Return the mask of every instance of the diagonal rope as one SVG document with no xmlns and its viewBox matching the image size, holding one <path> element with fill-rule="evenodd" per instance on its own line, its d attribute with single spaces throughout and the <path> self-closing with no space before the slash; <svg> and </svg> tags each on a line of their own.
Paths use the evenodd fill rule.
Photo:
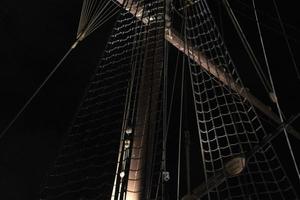
<svg viewBox="0 0 300 200">
<path fill-rule="evenodd" d="M 228 1 L 227 0 L 223 0 L 223 3 L 230 18 L 239 36 L 246 51 L 249 56 L 252 63 L 260 79 L 260 80 L 264 87 L 268 94 L 271 89 L 270 83 L 268 82 L 266 77 L 259 62 L 254 53 L 238 21 L 232 10 L 230 5 Z"/>
<path fill-rule="evenodd" d="M 183 99 L 184 94 L 184 90 L 185 74 L 185 57 L 183 54 L 182 60 L 181 83 L 180 102 L 180 112 L 179 131 L 178 152 L 178 156 L 177 173 L 177 192 L 176 199 L 179 200 L 180 198 L 180 183 L 181 161 L 181 149 L 182 137 L 183 119 L 182 121 L 183 115 L 183 105 L 184 97 Z M 187 36 L 186 32 L 187 22 L 187 14 L 188 13 L 184 12 L 184 19 L 182 27 L 183 27 L 184 33 L 184 41 L 186 45 L 187 43 Z M 184 51 L 185 53 L 187 47 L 185 44 L 184 47 Z"/>
<path fill-rule="evenodd" d="M 297 75 L 298 80 L 300 80 L 300 72 L 297 65 L 294 54 L 292 50 L 291 46 L 288 39 L 288 35 L 284 26 L 284 24 L 279 12 L 279 10 L 277 4 L 275 0 L 273 0 L 273 3 L 276 10 L 276 15 L 277 13 L 278 18 L 283 34 L 284 38 L 290 54 L 293 64 L 295 70 Z"/>
<path fill-rule="evenodd" d="M 111 9 L 108 9 L 109 11 L 102 19 L 90 26 L 88 31 L 86 32 L 86 36 L 90 35 L 92 33 L 104 24 L 111 19 L 118 13 L 119 13 L 119 8 L 114 7 L 110 10 Z"/>
<path fill-rule="evenodd" d="M 259 32 L 260 40 L 263 52 L 269 77 L 272 88 L 272 92 L 275 98 L 274 97 L 274 102 L 276 105 L 280 119 L 280 120 L 283 125 L 284 121 L 283 114 L 279 104 L 278 98 L 277 97 L 275 88 L 272 75 L 271 72 L 268 60 L 266 53 L 263 39 L 260 26 L 256 9 L 255 2 L 256 1 L 252 0 L 255 16 L 257 24 L 257 27 Z M 294 152 L 291 145 L 287 132 L 286 128 L 284 125 L 283 129 L 288 146 L 293 162 L 294 166 L 296 170 L 299 181 L 300 181 L 300 176 L 299 169 L 297 165 L 296 158 L 295 160 Z"/>
<path fill-rule="evenodd" d="M 86 7 L 83 7 L 82 10 L 82 15 L 80 16 L 81 22 L 79 25 L 80 29 L 78 29 L 77 36 L 79 36 L 82 31 L 85 27 L 91 17 L 92 12 L 95 2 L 96 1 L 92 1 L 87 0 L 83 1 L 87 3 L 85 3 Z"/>
<path fill-rule="evenodd" d="M 83 10 L 86 9 L 86 11 L 82 12 L 80 19 L 79 27 L 78 30 L 77 34 L 77 38 L 81 38 L 81 40 L 82 40 L 88 36 L 104 24 L 111 19 L 117 14 L 119 10 L 119 6 L 117 6 L 113 3 L 110 2 L 112 1 L 102 1 L 98 2 L 95 0 L 85 0 L 88 2 L 83 5 L 89 4 L 88 5 L 83 7 Z"/>
<path fill-rule="evenodd" d="M 269 13 L 259 9 L 257 9 L 257 13 L 261 15 L 265 19 L 267 19 L 273 22 L 277 23 L 278 21 L 278 19 L 274 17 Z M 248 10 L 253 11 L 253 7 L 250 5 L 249 5 L 241 0 L 234 0 L 234 2 L 239 4 L 239 7 L 241 7 L 241 6 Z M 291 24 L 284 22 L 285 27 L 289 27 L 288 28 L 292 29 L 297 32 L 300 32 L 300 29 L 299 29 L 295 26 Z M 252 17 L 251 17 L 247 16 L 253 20 L 256 20 Z M 219 3 L 219 1 L 215 0 L 213 0 L 217 3 Z M 232 8 L 233 10 L 238 11 L 237 9 Z M 261 25 L 265 25 L 262 23 L 261 21 Z M 279 31 L 278 29 L 275 30 Z"/>
<path fill-rule="evenodd" d="M 73 46 L 72 46 L 63 57 L 50 73 L 48 75 L 38 88 L 37 88 L 33 94 L 26 102 L 15 116 L 1 133 L 0 136 L 0 141 L 3 137 L 16 121 L 24 111 L 38 94 L 44 86 L 53 75 L 56 72 L 63 62 L 71 52 L 74 49 Z"/>
<path fill-rule="evenodd" d="M 101 15 L 105 9 L 109 4 L 109 1 L 103 6 L 102 7 L 103 3 L 100 3 L 97 7 L 95 11 L 93 11 L 93 16 L 92 14 L 91 18 L 86 25 L 86 30 L 84 31 L 88 31 L 93 24 L 97 22 L 97 20 L 100 20 L 101 19 Z"/>
<path fill-rule="evenodd" d="M 75 49 L 79 42 L 83 41 L 86 37 L 96 30 L 105 23 L 114 17 L 118 13 L 118 9 L 112 5 L 115 5 L 110 3 L 110 1 L 102 1 L 92 0 L 84 0 L 82 7 L 77 33 L 77 39 L 70 48 L 67 52 L 53 69 L 35 91 L 32 95 L 25 103 L 14 117 L 4 129 L 0 134 L 0 139 L 4 138 L 3 137 L 30 104 L 39 93 L 41 90 L 62 64 L 65 59 L 66 59 L 73 49 Z M 109 9 L 105 10 L 109 4 L 110 5 Z"/>
</svg>

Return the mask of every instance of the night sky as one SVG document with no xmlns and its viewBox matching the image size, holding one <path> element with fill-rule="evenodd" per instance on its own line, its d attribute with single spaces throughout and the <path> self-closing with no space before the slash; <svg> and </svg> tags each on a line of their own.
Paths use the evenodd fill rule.
<svg viewBox="0 0 300 200">
<path fill-rule="evenodd" d="M 108 23 L 89 37 L 73 51 L 61 67 L 15 124 L 0 141 L 0 199 L 17 200 L 37 199 L 40 186 L 45 177 L 47 169 L 51 166 L 74 115 L 90 76 L 99 61 L 111 28 L 112 24 Z M 34 0 L 25 1 L 9 0 L 1 0 L 0 5 L 0 36 L 1 40 L 0 49 L 0 131 L 4 128 L 69 48 L 75 40 L 81 7 L 81 1 L 46 0 L 42 1 Z M 298 80 L 294 69 L 278 23 L 271 0 L 266 1 L 262 4 L 258 2 L 257 7 L 265 13 L 262 17 L 264 25 L 263 32 L 274 78 L 280 103 L 287 118 L 300 112 L 299 106 L 300 98 L 300 80 Z M 233 33 L 230 21 L 225 15 L 225 10 L 218 11 L 218 4 L 214 10 L 219 24 L 221 15 L 223 24 L 221 30 L 238 68 L 240 74 L 246 86 L 266 103 L 271 104 L 267 98 L 249 60 L 244 52 L 236 34 Z M 300 49 L 300 20 L 298 8 L 295 3 L 278 2 L 282 17 L 285 23 L 297 64 L 300 63 L 299 55 Z M 251 6 L 251 1 L 232 0 L 235 9 L 239 11 L 238 15 L 244 29 L 257 54 L 261 54 L 258 35 L 255 26 L 253 13 L 240 2 L 243 2 Z M 293 146 L 298 146 L 296 156 L 300 165 L 300 142 L 291 137 Z M 293 125 L 300 130 L 300 118 Z"/>
</svg>

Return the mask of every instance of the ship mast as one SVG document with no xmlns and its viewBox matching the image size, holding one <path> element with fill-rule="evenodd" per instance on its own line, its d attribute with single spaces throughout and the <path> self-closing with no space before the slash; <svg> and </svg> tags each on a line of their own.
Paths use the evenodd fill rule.
<svg viewBox="0 0 300 200">
<path fill-rule="evenodd" d="M 154 133 L 155 135 L 158 108 L 159 92 L 160 90 L 163 59 L 158 58 L 163 54 L 163 43 L 159 40 L 159 36 L 155 35 L 156 30 L 155 31 L 147 33 L 150 34 L 147 42 L 145 60 L 142 68 L 141 79 L 139 85 L 136 119 L 133 134 L 133 144 L 131 154 L 126 196 L 126 200 L 138 200 L 142 199 L 143 186 L 145 182 L 144 176 L 146 172 L 146 168 L 145 163 L 147 158 L 147 165 L 151 165 L 151 159 L 147 153 L 151 149 Z M 154 45 L 156 48 L 150 47 Z M 149 28 L 151 31 L 151 24 Z"/>
<path fill-rule="evenodd" d="M 171 43 L 182 55 L 183 66 L 181 82 L 179 131 L 178 136 L 177 188 L 176 199 L 191 200 L 206 198 L 211 199 L 253 199 L 264 199 L 279 195 L 285 200 L 297 195 L 284 170 L 270 141 L 281 132 L 267 134 L 252 105 L 256 107 L 276 122 L 280 119 L 265 105 L 244 88 L 232 62 L 231 58 L 222 60 L 228 52 L 219 35 L 214 21 L 210 22 L 210 12 L 207 5 L 195 4 L 191 1 L 184 1 L 184 10 L 183 27 L 184 33 L 176 33 L 176 14 L 174 18 L 174 24 L 172 28 L 168 10 L 170 0 L 143 1 L 133 0 L 113 0 L 124 8 L 117 21 L 101 63 L 92 79 L 84 100 L 73 123 L 67 140 L 49 176 L 42 195 L 47 199 L 78 198 L 122 200 L 165 199 L 165 183 L 170 177 L 166 169 L 166 141 L 170 118 L 167 119 L 167 77 L 168 53 L 167 42 Z M 186 63 L 188 65 L 195 117 L 198 135 L 188 133 L 187 123 L 183 126 L 183 110 L 189 111 L 191 107 L 182 107 L 187 101 L 182 98 L 190 94 L 184 95 L 185 71 Z M 181 169 L 181 158 L 182 132 L 186 129 L 185 146 L 186 176 L 187 190 L 182 190 Z M 170 114 L 172 110 L 173 96 L 176 86 L 179 53 L 177 58 L 176 69 L 170 107 Z M 91 21 L 95 22 L 99 15 L 99 9 L 110 11 L 100 4 L 96 8 Z M 85 31 L 79 31 L 78 41 L 84 37 Z M 192 167 L 190 158 L 199 157 Z M 208 20 L 213 31 L 206 32 Z M 287 123 L 282 123 L 280 127 L 289 127 L 292 120 Z M 88 22 L 93 31 L 99 22 L 95 24 Z M 90 11 L 90 2 L 82 7 Z M 194 147 L 196 136 L 199 141 L 198 146 Z M 213 46 L 202 47 L 212 42 Z M 176 168 L 170 165 L 171 172 Z M 112 2 L 104 1 L 106 6 Z M 207 34 L 213 37 L 206 38 Z M 204 181 L 199 184 L 199 179 Z M 192 184 L 195 180 L 197 185 Z"/>
</svg>

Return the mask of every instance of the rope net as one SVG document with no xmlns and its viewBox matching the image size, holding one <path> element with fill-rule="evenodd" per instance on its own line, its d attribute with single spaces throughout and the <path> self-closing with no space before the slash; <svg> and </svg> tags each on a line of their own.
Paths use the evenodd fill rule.
<svg viewBox="0 0 300 200">
<path fill-rule="evenodd" d="M 116 199 L 129 197 L 136 194 L 154 198 L 159 185 L 161 155 L 162 123 L 162 84 L 161 79 L 162 75 L 164 48 L 164 2 L 160 0 L 153 1 L 124 1 L 123 5 L 127 9 L 121 11 L 101 60 L 90 82 L 77 114 L 53 167 L 48 174 L 46 183 L 41 191 L 41 199 Z M 97 12 L 106 13 L 103 9 L 97 6 L 95 1 L 88 1 L 83 4 L 83 9 L 94 7 L 94 11 L 87 12 L 86 16 L 81 20 L 80 24 L 91 24 L 90 20 L 98 16 Z M 78 30 L 79 35 L 85 28 L 81 25 Z M 133 7 L 141 12 L 130 12 Z M 140 184 L 138 188 L 133 187 Z M 144 164 L 147 159 L 147 166 Z M 144 160 L 140 159 L 143 155 Z"/>
<path fill-rule="evenodd" d="M 195 111 L 198 125 L 198 130 L 202 155 L 203 171 L 205 182 L 194 189 L 193 195 L 205 199 L 297 199 L 296 193 L 280 162 L 273 145 L 269 142 L 257 152 L 252 150 L 258 147 L 267 135 L 254 109 L 244 97 L 220 81 L 221 75 L 212 75 L 209 71 L 202 68 L 193 59 L 189 59 L 190 76 L 191 76 Z M 219 33 L 211 13 L 205 0 L 200 0 L 185 8 L 182 14 L 186 17 L 186 28 L 185 32 L 189 48 L 196 49 L 202 53 L 206 59 L 207 66 L 214 65 L 228 76 L 233 79 L 235 83 L 242 85 L 240 78 Z"/>
</svg>

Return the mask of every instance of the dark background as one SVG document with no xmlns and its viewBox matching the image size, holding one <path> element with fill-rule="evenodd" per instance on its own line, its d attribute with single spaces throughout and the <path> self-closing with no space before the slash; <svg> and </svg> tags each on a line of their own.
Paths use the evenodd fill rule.
<svg viewBox="0 0 300 200">
<path fill-rule="evenodd" d="M 42 91 L 8 132 L 0 141 L 0 199 L 8 200 L 23 199 L 37 199 L 40 186 L 44 179 L 47 170 L 54 160 L 63 137 L 74 115 L 90 76 L 99 61 L 112 25 L 108 23 L 84 41 L 68 58 Z M 0 123 L 1 131 L 5 127 L 69 48 L 75 39 L 82 1 L 78 0 L 74 1 L 48 0 L 41 1 L 35 0 L 24 1 L 10 0 L 1 0 L 0 5 Z M 280 103 L 283 111 L 288 117 L 299 112 L 300 92 L 300 82 L 297 77 L 290 58 L 271 0 L 256 3 L 261 12 L 260 16 L 263 21 L 263 32 L 272 71 Z M 271 104 L 258 79 L 256 74 L 233 29 L 232 25 L 219 1 L 215 0 L 211 2 L 217 23 L 222 24 L 220 29 L 236 63 L 239 72 L 246 86 L 257 96 L 269 105 Z M 279 7 L 297 63 L 299 63 L 300 37 L 300 25 L 298 6 L 278 0 Z M 232 0 L 231 2 L 237 14 L 246 34 L 254 48 L 257 55 L 261 54 L 258 37 L 250 1 Z M 299 148 L 300 142 L 291 137 L 293 146 L 298 146 L 296 153 L 299 165 Z M 283 162 L 288 156 L 287 151 L 278 145 L 279 150 L 284 158 Z M 300 119 L 293 124 L 299 128 Z M 292 179 L 295 183 L 297 179 L 292 175 Z"/>
</svg>

